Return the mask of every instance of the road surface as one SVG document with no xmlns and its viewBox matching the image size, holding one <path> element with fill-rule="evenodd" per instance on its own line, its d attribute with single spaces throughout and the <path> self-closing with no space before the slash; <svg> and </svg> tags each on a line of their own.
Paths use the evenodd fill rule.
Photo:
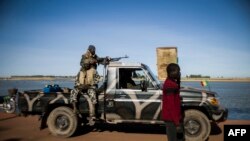
<svg viewBox="0 0 250 141">
<path fill-rule="evenodd" d="M 134 125 L 128 124 L 117 125 L 103 124 L 99 124 L 95 127 L 86 127 L 78 131 L 76 135 L 72 137 L 65 139 L 57 137 L 52 136 L 49 132 L 47 128 L 43 130 L 39 129 L 40 125 L 40 121 L 38 121 L 38 116 L 33 116 L 23 117 L 17 116 L 13 114 L 7 114 L 0 111 L 0 141 L 61 141 L 65 140 L 70 141 L 167 141 L 167 138 L 165 134 L 165 130 L 163 126 L 148 125 L 132 124 Z M 212 125 L 212 130 L 210 135 L 208 141 L 223 141 L 223 128 L 225 124 L 250 124 L 250 120 L 228 120 L 217 125 Z"/>
</svg>

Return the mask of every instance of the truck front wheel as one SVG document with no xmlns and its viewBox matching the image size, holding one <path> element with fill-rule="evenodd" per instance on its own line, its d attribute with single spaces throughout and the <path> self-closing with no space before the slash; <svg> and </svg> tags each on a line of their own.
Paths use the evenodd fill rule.
<svg viewBox="0 0 250 141">
<path fill-rule="evenodd" d="M 72 136 L 75 132 L 77 128 L 78 124 L 78 119 L 76 115 L 77 114 L 74 114 L 72 109 L 68 107 L 57 107 L 59 108 L 55 108 L 49 115 L 47 121 L 47 123 L 49 130 L 53 135 L 63 137 L 68 137 Z"/>
<path fill-rule="evenodd" d="M 209 120 L 205 114 L 197 110 L 186 110 L 185 112 L 184 123 L 185 133 L 185 137 L 187 141 L 196 141 L 205 140 L 209 137 L 211 129 L 210 121 Z"/>
</svg>

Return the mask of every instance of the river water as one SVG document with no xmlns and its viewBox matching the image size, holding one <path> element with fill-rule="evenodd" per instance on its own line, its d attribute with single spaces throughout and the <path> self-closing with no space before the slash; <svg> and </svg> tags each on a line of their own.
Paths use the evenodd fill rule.
<svg viewBox="0 0 250 141">
<path fill-rule="evenodd" d="M 229 112 L 228 120 L 229 119 L 250 120 L 250 82 L 209 82 L 210 89 L 212 91 L 214 91 L 218 93 L 220 104 L 227 108 L 228 108 Z M 50 84 L 57 84 L 62 87 L 66 87 L 73 88 L 74 84 L 74 81 L 65 79 L 67 80 L 40 81 L 22 80 L 0 80 L 0 96 L 8 95 L 7 94 L 7 90 L 11 88 L 18 88 L 19 91 L 29 90 L 36 89 L 42 89 L 45 85 Z M 200 84 L 200 82 L 182 82 L 182 86 L 185 86 L 198 88 L 203 89 Z"/>
</svg>

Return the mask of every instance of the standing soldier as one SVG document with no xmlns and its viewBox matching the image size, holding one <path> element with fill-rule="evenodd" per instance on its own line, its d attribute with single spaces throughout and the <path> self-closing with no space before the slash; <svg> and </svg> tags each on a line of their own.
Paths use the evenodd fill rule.
<svg viewBox="0 0 250 141">
<path fill-rule="evenodd" d="M 88 49 L 86 53 L 82 55 L 81 62 L 80 61 L 81 68 L 80 72 L 79 72 L 76 84 L 78 87 L 78 88 L 87 90 L 88 96 L 89 94 L 91 101 L 92 99 L 93 110 L 90 110 L 90 124 L 93 124 L 93 120 L 95 117 L 95 106 L 97 102 L 96 95 L 96 90 L 98 83 L 99 76 L 96 69 L 97 69 L 97 65 L 101 63 L 102 64 L 107 63 L 107 62 L 109 59 L 109 57 L 103 58 L 99 58 L 95 53 L 96 48 L 95 47 L 94 45 L 89 45 Z"/>
</svg>

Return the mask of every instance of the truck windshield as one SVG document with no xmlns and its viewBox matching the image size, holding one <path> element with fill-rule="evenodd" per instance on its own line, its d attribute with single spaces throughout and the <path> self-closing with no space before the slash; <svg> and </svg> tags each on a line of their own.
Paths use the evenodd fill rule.
<svg viewBox="0 0 250 141">
<path fill-rule="evenodd" d="M 149 76 L 150 76 L 159 88 L 161 88 L 161 83 L 160 82 L 151 70 L 147 65 L 143 64 L 142 65 L 146 71 L 148 71 Z"/>
</svg>

